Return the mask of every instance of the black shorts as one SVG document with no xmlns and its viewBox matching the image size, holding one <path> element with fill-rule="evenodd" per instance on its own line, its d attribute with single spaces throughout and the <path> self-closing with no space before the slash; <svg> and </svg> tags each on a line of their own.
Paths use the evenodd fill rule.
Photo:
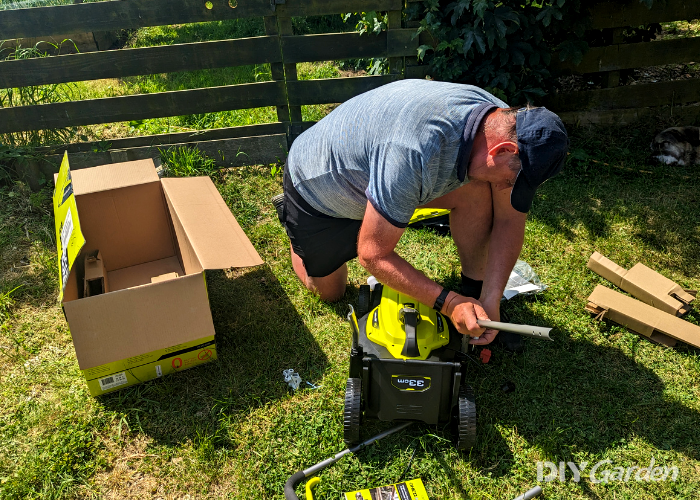
<svg viewBox="0 0 700 500">
<path fill-rule="evenodd" d="M 324 277 L 330 275 L 344 264 L 357 256 L 357 240 L 362 220 L 335 218 L 322 213 L 311 206 L 296 191 L 288 174 L 285 169 L 283 185 L 284 189 L 284 210 L 283 217 L 288 235 L 294 252 L 303 260 L 308 277 Z"/>
</svg>

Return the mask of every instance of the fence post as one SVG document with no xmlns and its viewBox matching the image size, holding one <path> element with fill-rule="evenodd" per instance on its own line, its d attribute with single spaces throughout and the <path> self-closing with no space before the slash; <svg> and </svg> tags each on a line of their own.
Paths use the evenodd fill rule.
<svg viewBox="0 0 700 500">
<path fill-rule="evenodd" d="M 603 73 L 602 78 L 602 88 L 611 88 L 619 86 L 620 82 L 620 71 L 611 71 Z M 615 28 L 610 31 L 609 39 L 611 44 L 616 45 L 622 44 L 624 40 L 623 31 L 624 33 L 624 28 Z"/>
<path fill-rule="evenodd" d="M 289 118 L 291 122 L 291 126 L 288 135 L 288 142 L 289 148 L 295 139 L 302 131 L 302 119 L 301 106 L 288 106 Z M 293 35 L 293 30 L 291 17 L 277 17 L 277 25 L 280 37 Z M 289 89 L 286 84 L 288 82 L 297 80 L 297 70 L 296 63 L 283 63 L 284 72 L 285 90 L 288 96 Z M 282 56 L 284 60 L 283 52 Z"/>
<path fill-rule="evenodd" d="M 401 29 L 402 25 L 402 10 L 396 11 L 387 11 L 387 30 Z M 400 75 L 403 73 L 404 63 L 404 57 L 389 57 L 389 70 L 390 74 L 396 74 Z"/>
<path fill-rule="evenodd" d="M 278 120 L 285 125 L 287 140 L 287 148 L 291 147 L 291 123 L 289 105 L 276 106 Z M 280 53 L 282 52 L 282 45 L 279 39 L 279 31 L 277 23 L 277 17 L 273 15 L 271 16 L 264 16 L 264 22 L 266 35 L 278 37 L 278 45 Z M 271 71 L 271 77 L 273 81 L 285 81 L 284 67 L 283 63 L 270 63 Z M 285 98 L 288 102 L 286 84 L 284 86 L 285 94 Z"/>
</svg>

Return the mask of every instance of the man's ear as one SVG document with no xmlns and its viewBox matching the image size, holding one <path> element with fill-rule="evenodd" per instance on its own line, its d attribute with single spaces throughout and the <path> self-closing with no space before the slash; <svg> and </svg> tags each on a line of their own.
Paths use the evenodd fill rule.
<svg viewBox="0 0 700 500">
<path fill-rule="evenodd" d="M 497 144 L 489 148 L 488 154 L 493 157 L 502 155 L 503 154 L 518 154 L 519 150 L 517 143 L 510 141 L 505 141 Z"/>
</svg>

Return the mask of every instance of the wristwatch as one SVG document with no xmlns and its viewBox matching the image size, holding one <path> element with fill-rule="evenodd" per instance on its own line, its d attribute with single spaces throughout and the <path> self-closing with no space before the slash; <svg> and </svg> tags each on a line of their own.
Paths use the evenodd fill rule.
<svg viewBox="0 0 700 500">
<path fill-rule="evenodd" d="M 448 289 L 444 288 L 443 288 L 441 292 L 437 298 L 433 306 L 433 309 L 439 312 L 441 311 L 447 297 L 450 291 Z"/>
</svg>

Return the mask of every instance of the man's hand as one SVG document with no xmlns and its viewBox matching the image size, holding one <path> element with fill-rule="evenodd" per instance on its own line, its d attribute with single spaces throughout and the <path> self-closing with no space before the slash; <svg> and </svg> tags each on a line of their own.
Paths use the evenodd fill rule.
<svg viewBox="0 0 700 500">
<path fill-rule="evenodd" d="M 500 321 L 500 300 L 495 302 L 485 300 L 481 303 L 484 310 L 488 315 L 489 319 L 492 321 Z M 475 345 L 483 345 L 490 344 L 495 338 L 498 333 L 498 330 L 487 329 L 480 338 L 472 338 L 468 343 Z"/>
<path fill-rule="evenodd" d="M 446 300 L 448 307 L 443 311 L 448 315 L 459 332 L 465 335 L 468 335 L 473 338 L 470 343 L 474 341 L 474 339 L 485 335 L 485 329 L 478 326 L 477 319 L 486 320 L 490 319 L 480 302 L 476 299 L 470 298 L 451 292 L 452 297 L 448 296 Z"/>
</svg>

